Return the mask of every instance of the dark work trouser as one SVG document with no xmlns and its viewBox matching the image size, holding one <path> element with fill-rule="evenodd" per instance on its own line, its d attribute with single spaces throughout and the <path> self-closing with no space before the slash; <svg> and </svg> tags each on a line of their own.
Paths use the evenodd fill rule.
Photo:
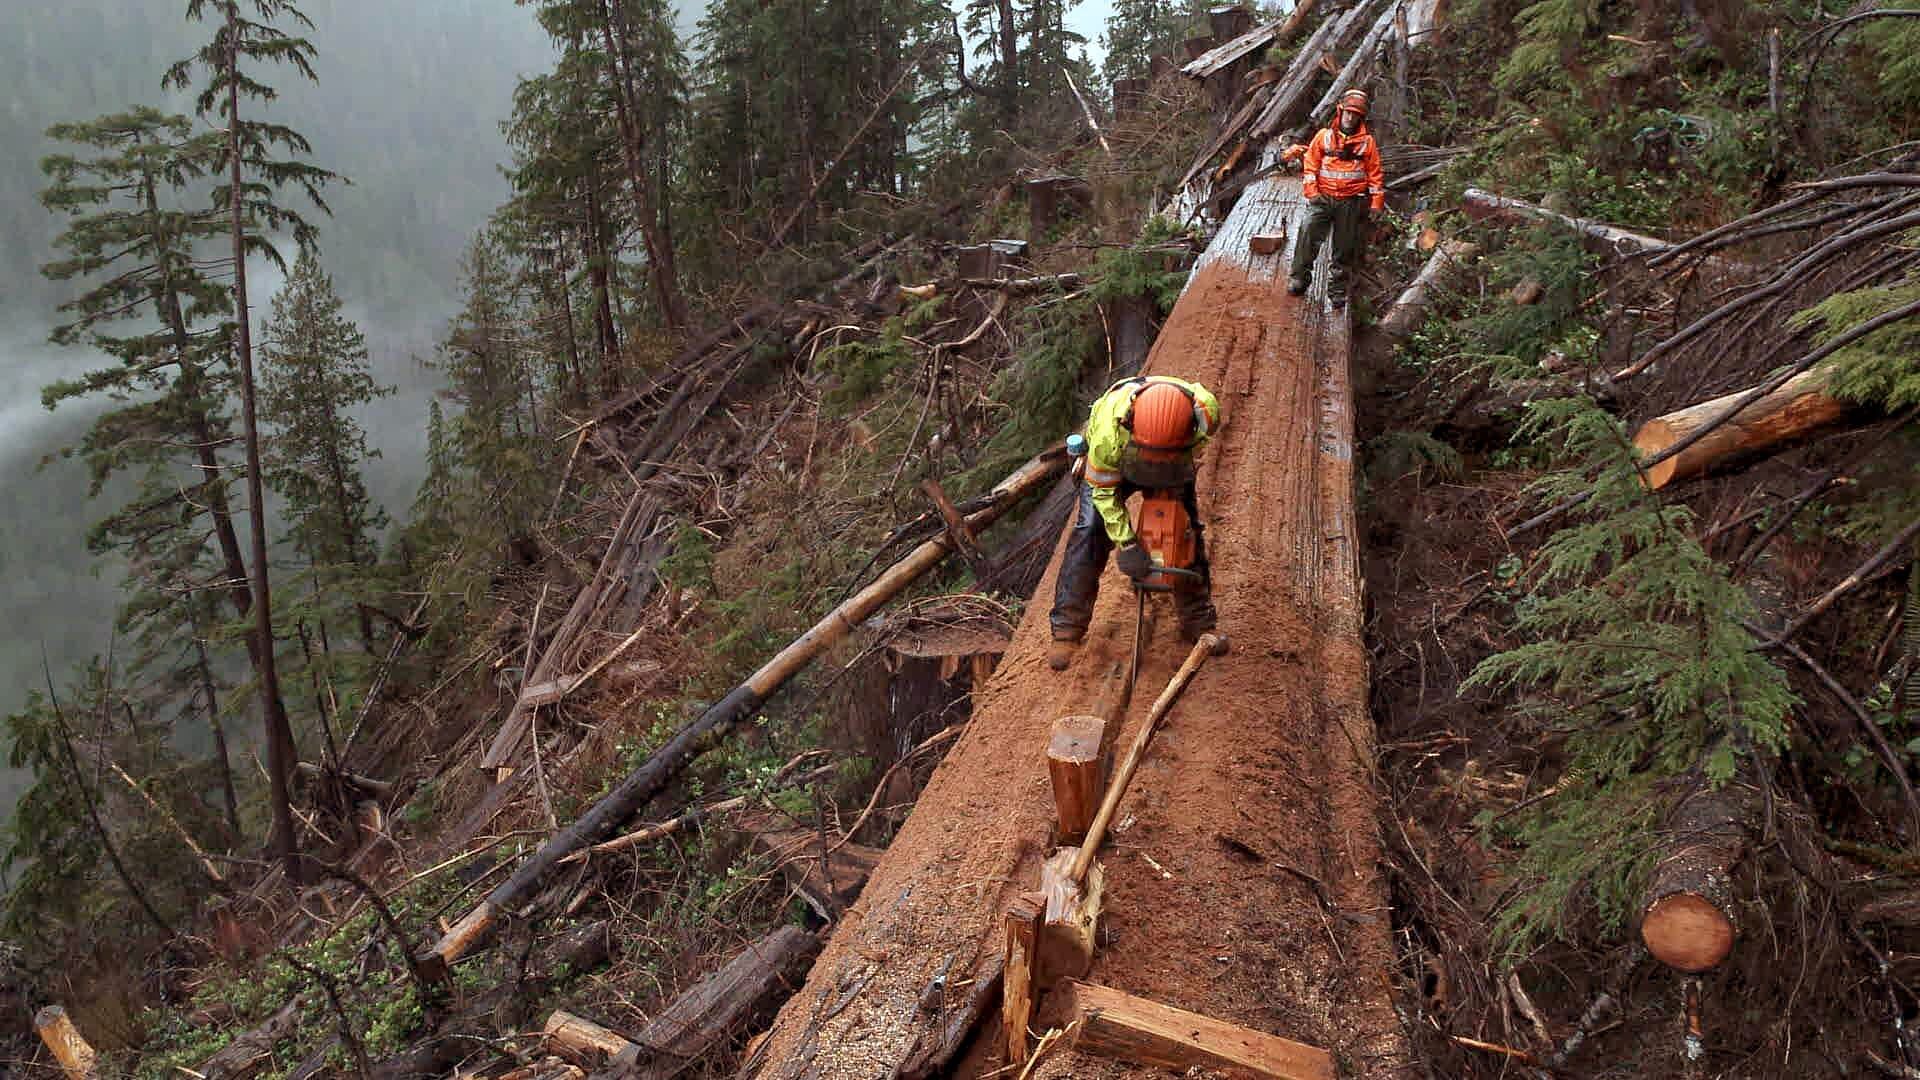
<svg viewBox="0 0 1920 1080">
<path fill-rule="evenodd" d="M 1362 195 L 1340 198 L 1322 196 L 1310 203 L 1302 236 L 1295 248 L 1290 275 L 1296 279 L 1311 280 L 1314 261 L 1330 232 L 1332 237 L 1332 254 L 1329 281 L 1329 294 L 1336 297 L 1345 296 L 1348 274 L 1358 263 L 1369 211 L 1370 196 Z"/>
<path fill-rule="evenodd" d="M 1074 523 L 1068 537 L 1056 584 L 1056 596 L 1050 619 L 1054 639 L 1079 641 L 1090 624 L 1102 573 L 1113 548 L 1104 521 L 1094 505 L 1091 489 L 1083 480 Z M 1180 493 L 1195 533 L 1196 562 L 1192 568 L 1202 576 L 1199 585 L 1173 593 L 1182 633 L 1193 638 L 1214 628 L 1218 619 L 1210 597 L 1210 576 L 1202 527 L 1193 484 L 1187 484 Z M 1141 488 L 1123 481 L 1117 492 L 1122 503 Z"/>
</svg>

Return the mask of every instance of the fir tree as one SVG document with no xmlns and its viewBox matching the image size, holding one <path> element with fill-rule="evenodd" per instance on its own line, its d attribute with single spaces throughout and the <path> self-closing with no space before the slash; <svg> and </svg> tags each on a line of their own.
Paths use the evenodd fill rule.
<svg viewBox="0 0 1920 1080">
<path fill-rule="evenodd" d="M 1154 56 L 1171 55 L 1180 47 L 1191 19 L 1204 13 L 1204 8 L 1190 1 L 1183 3 L 1178 0 L 1114 0 L 1102 39 L 1106 52 L 1103 70 L 1105 79 L 1110 83 L 1126 78 L 1146 76 Z"/>
<path fill-rule="evenodd" d="M 289 539 L 308 561 L 316 587 L 334 608 L 352 604 L 364 646 L 373 648 L 373 631 L 367 611 L 369 576 L 377 561 L 376 536 L 387 524 L 386 514 L 370 500 L 360 470 L 361 463 L 376 456 L 352 410 L 393 391 L 373 381 L 362 331 L 343 314 L 343 304 L 313 252 L 305 251 L 272 306 L 272 315 L 262 333 L 261 417 L 274 429 L 265 449 L 266 482 L 285 502 Z"/>
<path fill-rule="evenodd" d="M 215 37 L 194 56 L 171 67 L 164 82 L 175 89 L 191 86 L 196 67 L 207 77 L 195 103 L 201 116 L 218 116 L 226 132 L 221 154 L 226 183 L 214 191 L 213 203 L 228 211 L 233 257 L 234 354 L 239 369 L 250 522 L 254 633 L 251 651 L 259 681 L 267 743 L 274 818 L 272 848 L 285 862 L 290 886 L 305 882 L 305 866 L 298 853 L 291 808 L 290 779 L 297 752 L 276 669 L 267 550 L 264 489 L 245 260 L 253 239 L 271 231 L 288 230 L 303 249 L 312 245 L 317 231 L 298 213 L 273 201 L 280 188 L 297 186 L 319 210 L 327 210 L 321 190 L 338 176 L 298 158 L 312 151 L 306 139 L 285 125 L 247 118 L 241 102 L 267 103 L 278 94 L 253 74 L 258 66 L 288 64 L 303 78 L 316 79 L 311 42 L 282 32 L 272 21 L 285 18 L 307 28 L 312 24 L 290 0 L 245 0 L 254 17 L 242 15 L 243 0 L 187 0 L 186 15 L 190 21 L 214 20 Z M 271 244 L 260 248 L 279 263 Z"/>
</svg>

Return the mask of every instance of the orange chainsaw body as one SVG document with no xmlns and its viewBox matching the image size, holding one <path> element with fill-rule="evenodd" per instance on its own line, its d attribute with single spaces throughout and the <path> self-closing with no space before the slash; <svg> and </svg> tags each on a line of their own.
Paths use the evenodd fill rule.
<svg viewBox="0 0 1920 1080">
<path fill-rule="evenodd" d="M 1144 492 L 1135 517 L 1135 532 L 1157 565 L 1180 570 L 1191 570 L 1197 560 L 1197 543 L 1190 516 L 1178 490 L 1149 490 Z M 1156 572 L 1146 581 L 1149 585 L 1184 589 L 1193 587 L 1192 578 Z"/>
</svg>

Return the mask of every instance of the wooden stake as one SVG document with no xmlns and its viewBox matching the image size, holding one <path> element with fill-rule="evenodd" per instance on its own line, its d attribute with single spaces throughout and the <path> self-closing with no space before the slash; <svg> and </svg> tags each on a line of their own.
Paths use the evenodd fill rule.
<svg viewBox="0 0 1920 1080">
<path fill-rule="evenodd" d="M 1331 1056 L 1325 1050 L 1157 1003 L 1095 984 L 1073 981 L 1065 985 L 1066 1015 L 1075 1024 L 1074 1049 L 1138 1064 L 1160 1066 L 1182 1073 L 1194 1067 L 1222 1069 L 1267 1080 L 1333 1080 L 1336 1074 Z"/>
<path fill-rule="evenodd" d="M 36 1032 L 58 1061 L 67 1080 L 93 1080 L 97 1075 L 97 1054 L 77 1029 L 62 1006 L 50 1005 L 36 1013 L 34 1024 Z"/>
<path fill-rule="evenodd" d="M 1055 723 L 1047 751 L 1049 773 L 1056 809 L 1059 843 L 1078 846 L 1085 838 L 1099 806 L 1105 763 L 1102 752 L 1105 745 L 1107 724 L 1098 716 L 1077 715 L 1059 718 Z"/>
<path fill-rule="evenodd" d="M 1050 988 L 1063 979 L 1084 977 L 1091 969 L 1097 942 L 1098 921 L 1103 909 L 1104 873 L 1098 862 L 1091 863 L 1082 882 L 1071 880 L 1068 876 L 1080 850 L 1068 847 L 1055 852 L 1043 865 L 1040 895 L 1044 897 L 1045 911 L 1038 944 L 1036 981 L 1044 988 Z"/>
<path fill-rule="evenodd" d="M 1028 1055 L 1028 1032 L 1034 1005 L 1034 974 L 1040 921 L 1045 911 L 1044 899 L 1038 894 L 1028 893 L 1015 898 L 1007 907 L 1004 918 L 1006 958 L 1003 969 L 1002 1018 L 1009 1064 L 1025 1063 Z"/>
</svg>

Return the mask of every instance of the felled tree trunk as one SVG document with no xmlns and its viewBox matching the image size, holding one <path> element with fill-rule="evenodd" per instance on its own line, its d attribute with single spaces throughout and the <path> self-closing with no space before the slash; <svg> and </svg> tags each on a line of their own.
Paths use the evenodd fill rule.
<svg viewBox="0 0 1920 1080">
<path fill-rule="evenodd" d="M 1420 326 L 1435 295 L 1476 258 L 1479 250 L 1478 245 L 1463 241 L 1450 241 L 1439 246 L 1414 280 L 1400 295 L 1377 327 L 1380 333 L 1394 340 L 1404 339 Z"/>
<path fill-rule="evenodd" d="M 1735 782 L 1716 790 L 1702 790 L 1688 797 L 1677 810 L 1664 842 L 1665 846 L 1642 902 L 1641 938 L 1651 954 L 1667 965 L 1683 972 L 1704 972 L 1717 966 L 1730 954 L 1737 932 L 1731 871 L 1749 846 L 1752 790 Z"/>
<path fill-rule="evenodd" d="M 1827 393 L 1827 373 L 1817 369 L 1795 377 L 1776 390 L 1756 400 L 1680 452 L 1643 470 L 1648 486 L 1656 490 L 1727 463 L 1748 460 L 1814 434 L 1846 417 L 1850 407 Z M 1748 391 L 1743 391 L 1696 404 L 1649 421 L 1634 435 L 1634 446 L 1651 456 L 1668 450 L 1733 408 Z"/>
</svg>

